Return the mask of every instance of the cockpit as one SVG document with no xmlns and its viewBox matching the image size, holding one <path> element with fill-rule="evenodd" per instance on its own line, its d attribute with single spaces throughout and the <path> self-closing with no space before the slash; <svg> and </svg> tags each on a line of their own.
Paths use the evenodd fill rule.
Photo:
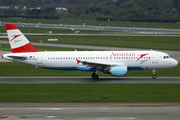
<svg viewBox="0 0 180 120">
<path fill-rule="evenodd" d="M 164 59 L 168 59 L 172 57 L 169 56 L 163 56 Z"/>
</svg>

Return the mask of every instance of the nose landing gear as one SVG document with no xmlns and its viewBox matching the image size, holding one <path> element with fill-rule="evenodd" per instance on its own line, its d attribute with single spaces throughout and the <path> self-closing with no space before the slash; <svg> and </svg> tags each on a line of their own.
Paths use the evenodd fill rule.
<svg viewBox="0 0 180 120">
<path fill-rule="evenodd" d="M 155 76 L 156 69 L 153 69 L 152 72 L 153 75 L 152 76 L 153 79 L 156 79 L 156 74 Z"/>
</svg>

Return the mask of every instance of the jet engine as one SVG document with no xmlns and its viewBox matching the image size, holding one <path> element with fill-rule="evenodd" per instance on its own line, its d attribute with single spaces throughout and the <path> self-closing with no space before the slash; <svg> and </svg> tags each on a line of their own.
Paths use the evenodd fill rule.
<svg viewBox="0 0 180 120">
<path fill-rule="evenodd" d="M 102 71 L 105 73 L 111 74 L 113 76 L 118 76 L 119 77 L 128 75 L 127 74 L 127 66 L 120 66 L 116 67 L 110 67 L 110 69 Z"/>
</svg>

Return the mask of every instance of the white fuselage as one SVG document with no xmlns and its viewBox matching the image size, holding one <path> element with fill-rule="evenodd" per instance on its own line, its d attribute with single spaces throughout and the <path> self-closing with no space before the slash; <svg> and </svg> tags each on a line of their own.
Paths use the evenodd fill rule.
<svg viewBox="0 0 180 120">
<path fill-rule="evenodd" d="M 13 61 L 21 63 L 30 65 L 49 69 L 64 70 L 78 70 L 91 71 L 95 71 L 95 69 L 94 68 L 101 70 L 105 69 L 106 68 L 102 68 L 102 64 L 112 66 L 127 66 L 128 71 L 129 70 L 144 70 L 161 69 L 165 69 L 175 67 L 178 63 L 175 59 L 171 58 L 170 58 L 168 54 L 162 52 L 152 51 L 70 51 L 62 52 L 57 51 L 53 52 L 35 52 L 19 53 L 15 53 L 7 54 L 3 55 L 3 58 Z M 95 63 L 96 66 L 93 68 L 93 65 L 90 67 L 81 63 L 77 60 L 86 62 Z M 26 57 L 26 59 L 16 59 L 13 57 L 8 57 L 11 56 Z M 101 64 L 101 65 L 98 66 L 98 64 Z"/>
</svg>

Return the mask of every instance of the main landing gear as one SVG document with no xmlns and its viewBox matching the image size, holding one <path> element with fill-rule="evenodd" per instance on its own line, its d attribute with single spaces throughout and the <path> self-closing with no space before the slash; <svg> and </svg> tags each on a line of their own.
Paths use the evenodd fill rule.
<svg viewBox="0 0 180 120">
<path fill-rule="evenodd" d="M 101 72 L 99 69 L 95 69 L 97 70 L 91 75 L 93 79 L 97 80 L 98 79 L 99 79 L 98 73 Z"/>
<path fill-rule="evenodd" d="M 93 79 L 97 80 L 99 77 L 97 74 L 93 73 L 92 76 Z"/>
<path fill-rule="evenodd" d="M 155 79 L 156 79 L 156 74 L 155 76 L 156 69 L 153 69 L 152 72 L 153 73 L 152 78 Z"/>
</svg>

